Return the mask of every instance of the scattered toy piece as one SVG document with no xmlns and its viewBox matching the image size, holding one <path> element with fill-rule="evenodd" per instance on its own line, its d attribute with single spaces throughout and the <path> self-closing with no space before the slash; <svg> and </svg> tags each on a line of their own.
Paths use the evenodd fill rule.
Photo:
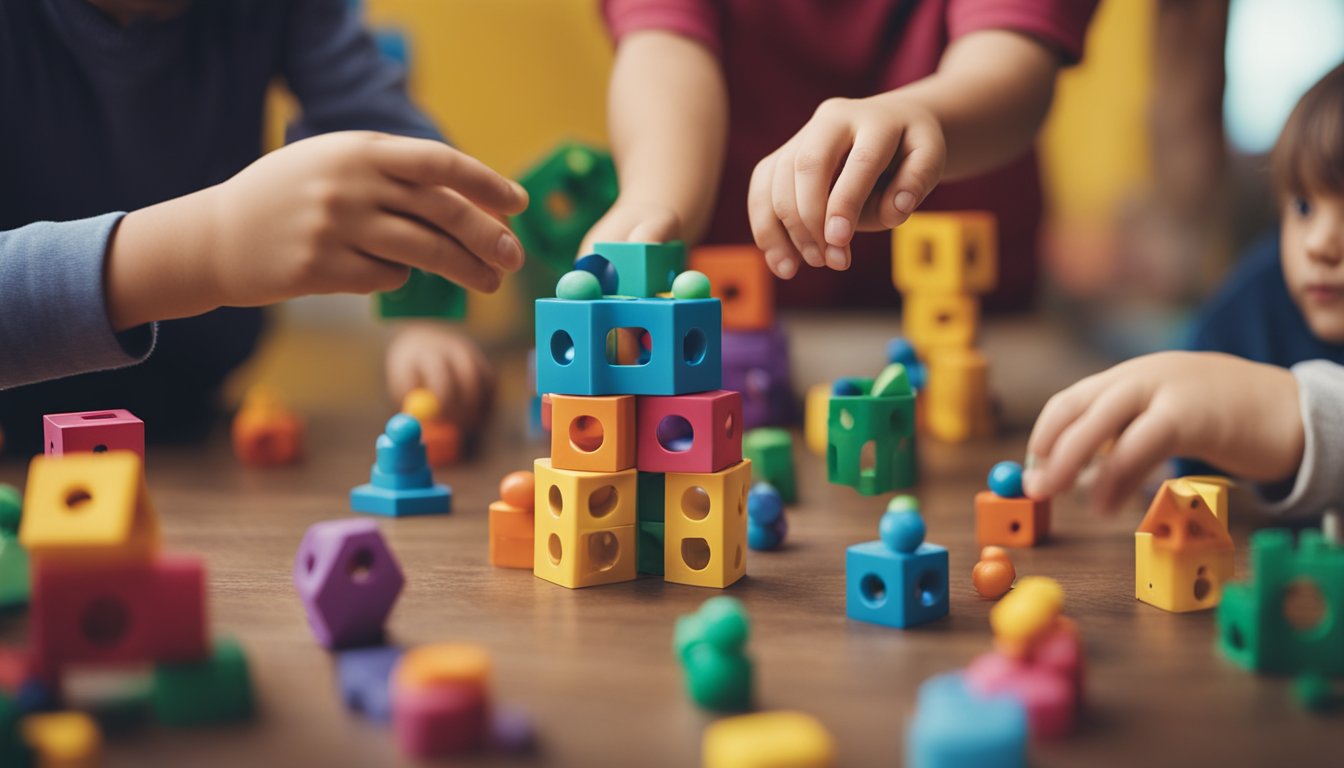
<svg viewBox="0 0 1344 768">
<path fill-rule="evenodd" d="M 253 698 L 247 660 L 242 648 L 234 639 L 225 637 L 216 640 L 211 654 L 204 661 L 156 665 L 154 672 L 152 706 L 157 721 L 167 726 L 188 726 L 245 720 L 253 713 Z"/>
<path fill-rule="evenodd" d="M 337 658 L 337 675 L 342 699 L 348 709 L 376 722 L 390 722 L 392 718 L 392 706 L 390 682 L 392 672 L 404 652 L 402 648 L 391 646 L 380 646 L 342 651 Z"/>
<path fill-rule="evenodd" d="M 1051 508 L 1049 500 L 1033 500 L 1022 495 L 1022 466 L 1016 462 L 1004 461 L 996 464 L 990 470 L 987 481 L 990 490 L 979 492 L 975 497 L 975 526 L 979 546 L 1032 547 L 1048 538 L 1050 530 Z"/>
<path fill-rule="evenodd" d="M 501 499 L 489 505 L 488 535 L 490 563 L 496 567 L 532 569 L 534 565 L 534 534 L 535 478 L 533 472 L 515 471 L 505 476 L 501 481 L 499 491 Z"/>
<path fill-rule="evenodd" d="M 304 454 L 305 428 L 302 418 L 286 407 L 275 392 L 255 386 L 246 396 L 232 423 L 231 435 L 235 455 L 241 463 L 250 466 L 282 466 L 297 463 Z"/>
<path fill-rule="evenodd" d="M 1019 463 L 1011 461 L 1003 461 L 995 464 L 990 470 L 987 481 L 989 490 L 1004 498 L 1017 498 L 1023 496 L 1022 480 L 1023 468 Z"/>
<path fill-rule="evenodd" d="M 879 524 L 880 540 L 857 544 L 848 548 L 846 558 L 846 613 L 853 619 L 899 628 L 910 628 L 942 617 L 948 614 L 948 554 L 945 548 L 924 542 L 925 525 L 918 511 L 918 503 L 912 496 L 898 496 L 893 499 Z"/>
<path fill-rule="evenodd" d="M 979 595 L 987 599 L 996 600 L 1007 594 L 1016 578 L 1015 569 L 1005 550 L 994 545 L 982 548 L 980 559 L 973 568 L 972 575 L 973 586 Z"/>
<path fill-rule="evenodd" d="M 800 712 L 774 711 L 723 718 L 706 727 L 702 741 L 702 767 L 707 768 L 830 768 L 836 763 L 836 746 L 830 734 L 816 718 Z"/>
<path fill-rule="evenodd" d="M 351 490 L 351 510 L 396 517 L 429 514 L 447 514 L 451 512 L 452 491 L 448 486 L 434 482 L 428 463 L 420 425 L 414 418 L 405 414 L 396 414 L 388 421 L 384 432 L 376 441 L 376 461 L 372 469 L 370 482 Z"/>
<path fill-rule="evenodd" d="M 327 648 L 343 648 L 382 643 L 384 624 L 405 584 L 401 568 L 373 520 L 353 518 L 320 522 L 310 527 L 300 543 L 293 567 L 293 579 L 316 640 Z"/>
<path fill-rule="evenodd" d="M 740 601 L 725 596 L 708 599 L 697 612 L 679 617 L 676 622 L 673 643 L 675 652 L 683 667 L 689 696 L 699 706 L 716 711 L 743 711 L 751 707 L 752 696 L 753 666 L 744 649 L 750 634 L 749 619 Z"/>
<path fill-rule="evenodd" d="M 1019 701 L 1008 695 L 984 696 L 972 690 L 961 673 L 948 673 L 928 679 L 919 688 L 916 713 L 907 726 L 905 764 L 910 768 L 974 768 L 980 766 L 994 766 L 998 768 L 1026 768 L 1028 723 L 1027 713 Z"/>
<path fill-rule="evenodd" d="M 787 535 L 788 525 L 784 513 L 782 496 L 770 483 L 758 482 L 752 486 L 748 494 L 748 543 L 751 550 L 766 551 L 778 549 L 783 543 Z"/>
<path fill-rule="evenodd" d="M 443 418 L 440 401 L 429 389 L 415 388 L 410 391 L 403 400 L 402 413 L 413 417 L 419 422 L 426 453 L 426 460 L 430 467 L 436 469 L 450 467 L 460 462 L 463 454 L 463 439 L 458 425 Z"/>
<path fill-rule="evenodd" d="M 403 654 L 392 673 L 393 727 L 399 747 L 406 756 L 427 759 L 471 752 L 483 747 L 489 734 L 489 702 L 488 687 L 491 660 L 484 647 L 462 643 L 442 643 L 414 648 Z"/>
<path fill-rule="evenodd" d="M 1167 611 L 1184 612 L 1215 608 L 1222 599 L 1223 586 L 1233 575 L 1234 544 L 1228 530 L 1227 480 L 1220 478 L 1192 477 L 1167 480 L 1160 487 L 1135 534 L 1135 596 L 1141 601 Z"/>
</svg>

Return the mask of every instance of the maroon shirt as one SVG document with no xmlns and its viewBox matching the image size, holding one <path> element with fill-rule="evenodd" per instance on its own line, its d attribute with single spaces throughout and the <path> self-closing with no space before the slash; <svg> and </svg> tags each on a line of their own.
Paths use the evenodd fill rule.
<svg viewBox="0 0 1344 768">
<path fill-rule="evenodd" d="M 719 58 L 725 74 L 730 102 L 730 131 L 718 202 L 704 243 L 751 243 L 752 239 L 746 208 L 748 181 L 757 162 L 788 140 L 809 120 L 818 104 L 829 97 L 866 97 L 932 75 L 950 41 L 979 30 L 1002 29 L 1024 33 L 1057 50 L 1065 63 L 1076 63 L 1081 57 L 1086 28 L 1098 0 L 720 0 L 604 0 L 603 11 L 615 41 L 634 31 L 655 29 L 677 33 L 704 45 Z M 1031 302 L 1037 279 L 1037 238 L 1043 209 L 1035 152 L 1029 152 L 997 170 L 974 179 L 939 185 L 920 208 L 928 210 L 991 210 L 999 217 L 1001 267 L 998 290 L 986 301 L 988 306 L 1021 307 Z M 803 266 L 799 276 L 778 286 L 781 303 L 795 306 L 892 305 L 897 297 L 890 279 L 890 233 L 863 233 L 855 238 L 853 267 L 845 274 Z"/>
</svg>

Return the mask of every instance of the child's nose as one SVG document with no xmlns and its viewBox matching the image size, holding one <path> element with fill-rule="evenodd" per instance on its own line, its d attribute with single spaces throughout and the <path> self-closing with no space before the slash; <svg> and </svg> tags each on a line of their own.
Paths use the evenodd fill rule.
<svg viewBox="0 0 1344 768">
<path fill-rule="evenodd" d="M 1308 232 L 1304 243 L 1308 255 L 1312 260 L 1333 266 L 1339 264 L 1344 258 L 1344 221 L 1318 221 Z"/>
</svg>

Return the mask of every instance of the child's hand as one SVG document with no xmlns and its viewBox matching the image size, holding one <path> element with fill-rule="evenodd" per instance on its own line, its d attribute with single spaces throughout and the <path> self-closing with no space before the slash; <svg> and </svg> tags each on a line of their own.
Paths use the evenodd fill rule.
<svg viewBox="0 0 1344 768">
<path fill-rule="evenodd" d="M 346 132 L 315 137 L 269 153 L 217 188 L 215 244 L 210 265 L 224 305 L 245 306 L 266 304 L 305 294 L 391 290 L 403 285 L 412 266 L 437 274 L 474 290 L 488 292 L 498 289 L 504 272 L 515 272 L 524 263 L 521 245 L 501 219 L 524 209 L 528 199 L 523 189 L 472 158 L 441 142 L 362 132 Z"/>
<path fill-rule="evenodd" d="M 845 270 L 851 263 L 850 243 L 855 231 L 890 229 L 904 222 L 942 177 L 946 153 L 942 127 L 932 113 L 895 92 L 862 99 L 829 99 L 820 105 L 811 120 L 791 139 L 757 165 L 750 182 L 747 206 L 754 237 L 773 273 L 786 280 L 797 274 L 800 258 L 811 266 Z"/>
<path fill-rule="evenodd" d="M 399 404 L 410 390 L 422 386 L 438 396 L 443 417 L 458 424 L 465 431 L 472 431 L 485 421 L 492 405 L 495 386 L 495 371 L 479 347 L 456 326 L 434 321 L 408 321 L 400 324 L 387 352 L 386 370 L 389 393 Z"/>
<path fill-rule="evenodd" d="M 680 218 L 671 208 L 658 203 L 628 200 L 619 198 L 606 213 L 586 234 L 577 256 L 582 256 L 592 252 L 593 244 L 600 242 L 654 242 L 659 243 L 682 239 L 682 226 Z"/>
<path fill-rule="evenodd" d="M 1114 511 L 1152 468 L 1171 455 L 1203 460 L 1241 478 L 1262 482 L 1283 481 L 1296 473 L 1304 452 L 1304 434 L 1296 380 L 1288 370 L 1217 353 L 1164 352 L 1136 358 L 1083 380 L 1052 397 L 1039 416 L 1028 443 L 1028 466 L 1023 487 L 1030 498 L 1047 499 L 1072 486 L 1091 458 L 1109 442 L 1115 442 L 1103 460 L 1092 494 L 1092 508 L 1102 512 Z"/>
</svg>

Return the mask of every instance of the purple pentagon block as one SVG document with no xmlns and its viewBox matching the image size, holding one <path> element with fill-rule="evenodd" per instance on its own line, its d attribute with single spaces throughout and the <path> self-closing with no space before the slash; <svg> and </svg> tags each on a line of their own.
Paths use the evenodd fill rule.
<svg viewBox="0 0 1344 768">
<path fill-rule="evenodd" d="M 390 688 L 390 679 L 393 668 L 404 652 L 403 648 L 388 646 L 348 650 L 340 653 L 337 659 L 337 673 L 342 699 L 348 709 L 361 714 L 369 720 L 386 723 L 391 721 L 392 711 Z"/>
<path fill-rule="evenodd" d="M 723 388 L 741 393 L 743 398 L 743 421 L 746 430 L 764 426 L 780 426 L 792 423 L 796 415 L 791 379 L 788 340 L 782 329 L 777 325 L 769 330 L 744 332 L 725 331 L 722 338 L 723 350 Z"/>
<path fill-rule="evenodd" d="M 304 535 L 296 556 L 293 573 L 295 585 L 306 611 L 310 627 L 319 643 L 332 649 L 380 644 L 382 640 L 384 624 L 404 584 L 404 577 L 400 567 L 374 521 L 362 519 L 344 519 L 315 523 Z"/>
</svg>

